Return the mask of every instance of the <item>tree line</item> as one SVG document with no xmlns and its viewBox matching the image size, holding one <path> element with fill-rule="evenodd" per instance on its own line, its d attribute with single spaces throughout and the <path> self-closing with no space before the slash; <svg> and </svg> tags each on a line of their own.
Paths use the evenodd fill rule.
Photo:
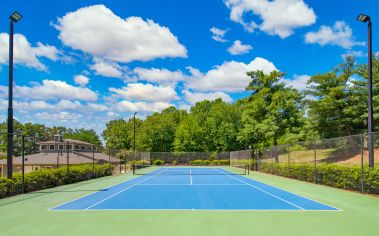
<svg viewBox="0 0 379 236">
<path fill-rule="evenodd" d="M 177 152 L 230 151 L 250 148 L 257 149 L 281 144 L 351 135 L 365 132 L 367 125 L 367 64 L 358 64 L 353 57 L 346 57 L 344 61 L 327 72 L 313 75 L 307 82 L 307 89 L 303 92 L 285 84 L 282 79 L 286 74 L 277 70 L 265 75 L 262 71 L 246 72 L 251 79 L 246 89 L 249 95 L 230 104 L 218 99 L 211 101 L 206 100 L 198 102 L 187 111 L 172 107 L 165 109 L 161 112 L 156 112 L 148 116 L 144 120 L 136 118 L 136 139 L 134 143 L 134 119 L 117 119 L 108 122 L 102 134 L 104 145 L 98 135 L 93 129 L 70 129 L 63 127 L 49 127 L 39 124 L 28 123 L 22 124 L 15 120 L 15 131 L 24 133 L 30 140 L 26 145 L 26 154 L 38 153 L 38 142 L 53 139 L 54 134 L 60 133 L 66 138 L 71 138 L 91 143 L 98 146 L 105 145 L 106 148 L 120 150 L 131 150 L 135 147 L 136 151 L 165 152 Z M 373 59 L 373 79 L 374 129 L 379 128 L 379 96 L 378 92 L 379 84 L 379 59 L 376 55 Z M 6 123 L 0 123 L 0 152 L 6 153 Z M 19 156 L 20 150 L 16 141 L 15 154 Z"/>
<path fill-rule="evenodd" d="M 217 151 L 229 151 L 249 148 L 258 149 L 275 145 L 310 140 L 331 138 L 356 134 L 364 132 L 367 126 L 367 64 L 358 64 L 353 57 L 346 57 L 344 61 L 327 72 L 313 75 L 307 82 L 307 88 L 304 92 L 288 86 L 282 81 L 285 73 L 276 70 L 267 75 L 261 71 L 252 71 L 247 73 L 251 80 L 246 90 L 250 93 L 247 97 L 238 100 L 231 105 L 219 99 L 212 101 L 205 100 L 195 104 L 188 111 L 170 107 L 160 112 L 153 113 L 144 120 L 136 119 L 136 149 L 140 151 L 162 152 Z M 102 135 L 107 147 L 118 149 L 133 149 L 133 119 L 126 120 L 120 119 L 108 122 Z M 379 62 L 378 57 L 373 57 L 373 78 L 374 128 L 378 128 L 378 122 L 379 96 L 377 92 L 379 85 Z"/>
</svg>

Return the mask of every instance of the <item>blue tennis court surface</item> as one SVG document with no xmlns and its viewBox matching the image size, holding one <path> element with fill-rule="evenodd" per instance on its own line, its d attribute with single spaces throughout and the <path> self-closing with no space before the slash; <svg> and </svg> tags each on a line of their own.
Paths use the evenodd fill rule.
<svg viewBox="0 0 379 236">
<path fill-rule="evenodd" d="M 332 207 L 316 201 L 252 179 L 230 172 L 222 168 L 199 168 L 193 167 L 187 168 L 163 167 L 154 170 L 150 173 L 110 187 L 56 207 L 51 210 L 291 210 L 298 211 L 311 210 L 334 211 L 339 209 Z"/>
</svg>

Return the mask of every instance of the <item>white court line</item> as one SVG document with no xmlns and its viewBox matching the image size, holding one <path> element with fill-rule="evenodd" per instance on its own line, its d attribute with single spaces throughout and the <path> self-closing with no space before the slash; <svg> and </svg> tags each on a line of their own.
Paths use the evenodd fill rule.
<svg viewBox="0 0 379 236">
<path fill-rule="evenodd" d="M 298 208 L 302 210 L 306 210 L 305 209 L 299 206 L 284 199 L 279 197 L 264 190 L 260 188 L 248 183 L 233 176 L 229 175 L 226 176 L 230 176 L 228 177 L 235 179 L 241 182 L 246 184 L 247 185 L 252 187 L 263 192 L 280 200 Z M 219 171 L 221 170 L 215 169 L 221 173 L 225 173 L 221 171 Z"/>
<path fill-rule="evenodd" d="M 120 191 L 115 193 L 108 197 L 103 199 L 102 200 L 95 203 L 84 209 L 85 210 L 87 210 L 107 200 L 127 190 L 145 181 L 154 177 L 163 172 L 167 170 L 167 168 L 145 179 L 143 179 L 143 180 L 136 183 Z"/>
<path fill-rule="evenodd" d="M 90 211 L 143 211 L 206 211 L 215 212 L 220 211 L 231 212 L 229 211 L 246 212 L 298 212 L 296 213 L 303 212 L 339 212 L 339 210 L 312 210 L 290 209 L 199 209 L 193 208 L 173 209 L 167 208 L 166 210 L 165 208 L 159 209 L 138 208 L 130 209 L 125 209 L 117 208 L 113 209 L 106 208 L 102 209 L 88 209 L 87 212 Z M 58 209 L 55 211 L 66 211 L 71 212 L 84 211 L 81 209 Z"/>
<path fill-rule="evenodd" d="M 130 179 L 124 180 L 120 183 L 118 183 L 111 185 L 99 190 L 96 190 L 93 192 L 78 198 L 72 200 L 59 205 L 48 209 L 49 210 L 56 210 L 54 209 L 62 206 L 73 202 L 84 198 L 95 194 L 105 190 L 109 189 L 118 185 L 119 185 L 123 184 L 127 182 L 135 179 L 139 177 L 133 177 Z M 92 183 L 87 183 L 90 184 Z M 102 179 L 101 181 L 103 181 Z"/>
<path fill-rule="evenodd" d="M 197 186 L 235 186 L 233 185 L 238 186 L 246 186 L 246 184 L 138 184 L 138 186 L 192 186 L 190 185 Z"/>
<path fill-rule="evenodd" d="M 193 185 L 192 175 L 192 171 L 190 169 L 190 185 Z"/>
<path fill-rule="evenodd" d="M 296 193 L 291 192 L 293 191 L 286 190 L 282 188 L 272 185 L 266 183 L 253 179 L 248 178 L 246 177 L 242 177 L 248 179 L 249 179 L 262 184 L 278 189 L 283 191 L 288 192 L 299 197 L 312 201 L 316 202 L 323 205 L 336 209 L 338 211 L 343 211 L 342 209 L 332 206 L 316 200 L 312 199 Z M 324 210 L 327 211 L 331 211 L 329 210 Z M 318 185 L 321 186 L 323 185 Z"/>
</svg>

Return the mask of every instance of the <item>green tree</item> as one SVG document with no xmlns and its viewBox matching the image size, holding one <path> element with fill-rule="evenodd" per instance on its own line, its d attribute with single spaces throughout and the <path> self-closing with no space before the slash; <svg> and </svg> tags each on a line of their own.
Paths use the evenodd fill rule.
<svg viewBox="0 0 379 236">
<path fill-rule="evenodd" d="M 93 129 L 86 129 L 82 128 L 80 129 L 76 129 L 69 133 L 64 134 L 64 138 L 68 138 L 81 141 L 87 142 L 97 146 L 101 146 L 102 144 L 98 135 Z"/>
<path fill-rule="evenodd" d="M 246 90 L 251 91 L 251 95 L 239 104 L 243 109 L 242 121 L 244 125 L 239 134 L 238 138 L 245 147 L 251 146 L 254 150 L 291 141 L 301 138 L 301 130 L 305 123 L 303 106 L 301 94 L 294 88 L 287 87 L 280 80 L 285 74 L 278 71 L 274 71 L 267 75 L 261 71 L 247 72 L 252 79 Z"/>
<path fill-rule="evenodd" d="M 119 120 L 115 120 L 109 121 L 106 125 L 106 129 L 104 130 L 102 135 L 105 141 L 106 145 L 107 148 L 120 150 L 123 149 L 130 149 L 131 147 L 131 139 L 130 139 L 127 121 L 126 121 L 122 119 L 117 119 Z"/>
<path fill-rule="evenodd" d="M 176 130 L 178 125 L 186 114 L 186 112 L 182 110 L 179 110 L 174 107 L 170 107 L 165 109 L 160 113 L 154 113 L 146 118 L 138 131 L 137 136 L 137 149 L 139 150 L 155 152 L 169 152 L 174 150 L 174 143 Z"/>
<path fill-rule="evenodd" d="M 175 149 L 177 151 L 227 151 L 239 149 L 240 146 L 237 137 L 238 132 L 242 125 L 241 122 L 241 113 L 239 107 L 225 103 L 221 99 L 217 99 L 214 101 L 209 101 L 205 100 L 201 102 L 196 103 L 194 107 L 192 107 L 189 115 L 183 119 L 176 132 Z"/>
<path fill-rule="evenodd" d="M 316 125 L 319 132 L 322 138 L 329 138 L 350 135 L 361 132 L 364 123 L 362 118 L 364 118 L 364 101 L 365 97 L 363 94 L 365 90 L 364 87 L 365 83 L 358 79 L 354 79 L 357 71 L 357 66 L 353 57 L 346 57 L 344 62 L 336 67 L 333 71 L 312 76 L 308 82 L 309 89 L 306 93 L 313 97 L 307 101 L 309 110 L 308 113 L 311 119 Z"/>
</svg>

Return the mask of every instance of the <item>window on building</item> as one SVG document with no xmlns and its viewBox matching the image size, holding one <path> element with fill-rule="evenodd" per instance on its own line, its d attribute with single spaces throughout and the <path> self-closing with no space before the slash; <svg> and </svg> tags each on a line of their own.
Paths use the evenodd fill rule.
<svg viewBox="0 0 379 236">
<path fill-rule="evenodd" d="M 64 145 L 59 145 L 59 150 L 63 150 L 64 149 Z"/>
<path fill-rule="evenodd" d="M 55 150 L 55 145 L 49 145 L 49 150 Z"/>
<path fill-rule="evenodd" d="M 72 149 L 72 145 L 66 145 L 66 149 L 71 150 Z"/>
<path fill-rule="evenodd" d="M 84 150 L 83 151 L 85 150 L 85 146 L 80 146 L 80 150 Z"/>
<path fill-rule="evenodd" d="M 79 150 L 79 145 L 75 145 L 74 148 L 75 150 Z"/>
<path fill-rule="evenodd" d="M 52 166 L 45 166 L 45 169 L 52 169 Z"/>
<path fill-rule="evenodd" d="M 87 150 L 90 151 L 92 150 L 92 146 L 87 146 Z"/>
<path fill-rule="evenodd" d="M 41 150 L 47 150 L 48 149 L 48 145 L 41 145 Z"/>
</svg>

